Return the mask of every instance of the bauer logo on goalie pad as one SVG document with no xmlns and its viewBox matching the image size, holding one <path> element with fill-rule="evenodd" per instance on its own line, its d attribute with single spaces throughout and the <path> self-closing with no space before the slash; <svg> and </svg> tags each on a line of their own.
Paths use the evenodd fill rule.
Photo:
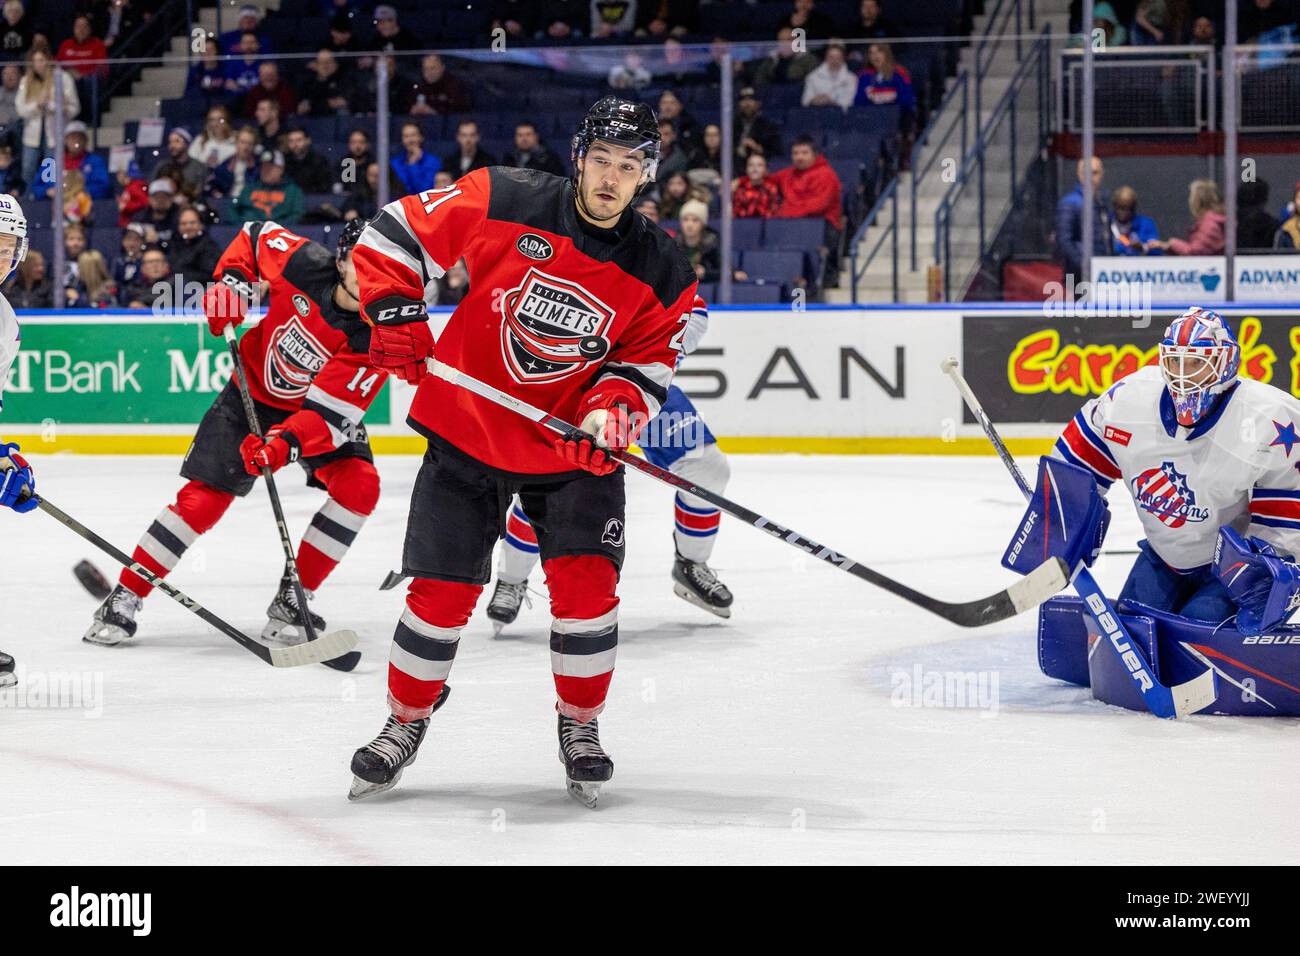
<svg viewBox="0 0 1300 956">
<path fill-rule="evenodd" d="M 305 395 L 312 381 L 329 359 L 330 353 L 295 317 L 271 333 L 266 353 L 264 383 L 270 393 L 280 398 L 293 399 Z"/>
<path fill-rule="evenodd" d="M 580 285 L 530 268 L 521 283 L 502 297 L 502 347 L 506 364 L 513 378 L 520 383 L 548 382 L 583 373 L 608 354 L 610 346 L 607 336 L 614 319 L 614 311 Z"/>
</svg>

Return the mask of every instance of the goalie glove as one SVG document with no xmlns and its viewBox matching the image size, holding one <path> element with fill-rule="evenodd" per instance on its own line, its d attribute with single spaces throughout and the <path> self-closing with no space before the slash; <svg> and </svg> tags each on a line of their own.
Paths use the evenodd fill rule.
<svg viewBox="0 0 1300 956">
<path fill-rule="evenodd" d="M 1292 556 L 1281 554 L 1268 542 L 1258 537 L 1245 538 L 1229 526 L 1222 526 L 1215 548 L 1214 571 L 1239 609 L 1236 618 L 1236 627 L 1241 634 L 1251 636 L 1266 632 L 1285 622 L 1300 603 L 1300 568 Z"/>
</svg>

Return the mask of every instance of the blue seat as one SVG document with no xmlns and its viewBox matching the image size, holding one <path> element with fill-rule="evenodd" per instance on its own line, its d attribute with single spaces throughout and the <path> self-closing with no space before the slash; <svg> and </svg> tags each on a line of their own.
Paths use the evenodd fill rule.
<svg viewBox="0 0 1300 956">
<path fill-rule="evenodd" d="M 806 275 L 805 256 L 803 252 L 791 250 L 762 250 L 748 250 L 744 255 L 743 270 L 753 279 L 766 279 L 789 286 L 795 284 Z"/>
<path fill-rule="evenodd" d="M 781 284 L 745 282 L 737 282 L 732 284 L 732 299 L 734 304 L 776 304 L 782 301 L 783 290 Z"/>
<path fill-rule="evenodd" d="M 732 231 L 733 245 L 739 249 L 754 249 L 760 246 L 762 241 L 764 220 L 757 218 L 733 218 L 732 225 Z"/>
<path fill-rule="evenodd" d="M 823 218 L 776 218 L 767 220 L 764 228 L 763 249 L 782 249 L 815 250 L 824 243 L 826 223 Z"/>
</svg>

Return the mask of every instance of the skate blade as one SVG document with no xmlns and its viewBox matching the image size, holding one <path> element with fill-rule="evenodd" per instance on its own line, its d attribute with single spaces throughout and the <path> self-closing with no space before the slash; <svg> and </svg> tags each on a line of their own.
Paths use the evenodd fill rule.
<svg viewBox="0 0 1300 956">
<path fill-rule="evenodd" d="M 393 778 L 385 783 L 372 783 L 354 775 L 348 794 L 348 800 L 353 803 L 392 789 L 400 781 L 404 768 L 398 769 Z"/>
<path fill-rule="evenodd" d="M 493 634 L 493 638 L 500 638 L 506 626 L 505 623 L 493 620 L 492 622 Z"/>
<path fill-rule="evenodd" d="M 680 598 L 693 605 L 724 619 L 731 618 L 731 607 L 714 607 L 701 599 L 687 587 L 674 582 L 674 594 Z"/>
<path fill-rule="evenodd" d="M 569 795 L 589 809 L 596 809 L 602 782 L 589 782 L 577 781 L 569 779 L 567 783 L 567 790 Z"/>
<path fill-rule="evenodd" d="M 120 629 L 112 626 L 106 626 L 94 625 L 83 636 L 82 641 L 94 645 L 109 647 L 118 645 L 129 639 L 130 636 Z"/>
</svg>

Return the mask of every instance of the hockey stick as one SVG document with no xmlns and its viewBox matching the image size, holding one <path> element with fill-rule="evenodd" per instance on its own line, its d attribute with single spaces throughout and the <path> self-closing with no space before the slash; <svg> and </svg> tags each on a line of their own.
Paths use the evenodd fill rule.
<svg viewBox="0 0 1300 956">
<path fill-rule="evenodd" d="M 247 636 L 132 559 L 109 542 L 40 496 L 35 495 L 39 508 L 206 622 L 274 667 L 294 667 L 333 659 L 350 652 L 357 642 L 357 635 L 349 631 L 335 632 L 308 642 L 290 647 L 269 647 Z"/>
<path fill-rule="evenodd" d="M 1138 687 L 1149 710 L 1158 717 L 1169 718 L 1188 716 L 1210 705 L 1219 696 L 1214 671 L 1209 669 L 1190 681 L 1170 687 L 1163 684 L 1155 672 L 1136 650 L 1120 616 L 1086 567 L 1082 567 L 1073 580 L 1074 588 L 1102 629 L 1107 643 L 1111 646 Z M 978 399 L 960 371 L 955 357 L 940 362 L 940 369 L 950 377 L 1026 499 L 1032 499 L 1032 490 Z"/>
<path fill-rule="evenodd" d="M 1063 588 L 1068 579 L 1064 563 L 1058 558 L 1045 562 L 1020 581 L 988 597 L 964 603 L 948 603 L 923 594 L 724 497 L 626 451 L 611 451 L 610 455 L 618 461 L 666 484 L 707 501 L 726 513 L 792 545 L 818 559 L 888 591 L 913 604 L 964 627 L 975 627 L 1006 619 L 1037 605 Z M 428 367 L 433 374 L 571 439 L 590 438 L 574 426 L 434 359 L 428 359 Z"/>
<path fill-rule="evenodd" d="M 298 601 L 302 624 L 309 642 L 317 640 L 317 635 L 311 621 L 305 591 L 301 582 L 296 562 L 295 551 L 271 468 L 267 467 L 262 469 L 286 561 L 286 570 Z M 250 428 L 260 439 L 263 435 L 256 409 L 249 390 L 233 325 L 227 325 L 223 331 L 233 362 L 233 372 L 241 397 Z M 321 662 L 340 671 L 352 671 L 360 660 L 360 652 L 351 651 L 337 659 L 326 659 Z"/>
</svg>

